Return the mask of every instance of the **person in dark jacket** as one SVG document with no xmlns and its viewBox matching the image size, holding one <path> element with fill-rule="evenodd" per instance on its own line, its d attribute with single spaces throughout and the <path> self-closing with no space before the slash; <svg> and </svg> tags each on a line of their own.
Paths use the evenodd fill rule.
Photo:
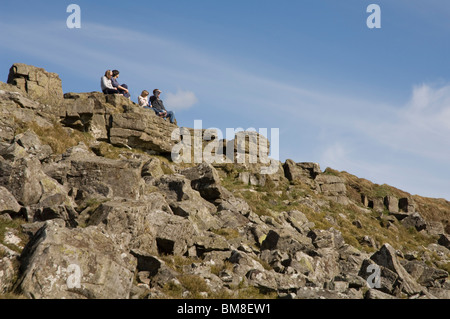
<svg viewBox="0 0 450 319">
<path fill-rule="evenodd" d="M 153 89 L 153 95 L 150 99 L 151 106 L 155 112 L 157 116 L 159 116 L 165 119 L 169 117 L 170 123 L 172 123 L 176 122 L 176 120 L 173 111 L 167 111 L 164 106 L 163 102 L 160 98 L 161 91 L 159 89 L 155 89 L 154 91 Z"/>
<path fill-rule="evenodd" d="M 129 92 L 128 87 L 126 84 L 119 84 L 118 80 L 119 74 L 120 72 L 117 70 L 113 70 L 112 72 L 112 76 L 111 80 L 112 86 L 118 90 L 119 94 L 121 94 L 125 97 L 128 98 L 132 97 L 131 96 Z"/>
</svg>

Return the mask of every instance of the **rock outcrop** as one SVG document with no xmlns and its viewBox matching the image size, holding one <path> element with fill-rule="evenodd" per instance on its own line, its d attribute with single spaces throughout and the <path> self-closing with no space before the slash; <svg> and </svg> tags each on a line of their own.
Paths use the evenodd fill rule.
<svg viewBox="0 0 450 319">
<path fill-rule="evenodd" d="M 221 140 L 218 144 L 225 146 L 223 154 L 216 154 L 218 161 L 197 163 L 173 162 L 170 156 L 174 146 L 182 140 L 173 139 L 180 128 L 139 107 L 123 96 L 98 93 L 63 93 L 59 76 L 32 66 L 16 64 L 11 68 L 7 83 L 0 84 L 0 294 L 16 293 L 28 298 L 238 298 L 244 297 L 301 298 L 447 298 L 450 290 L 448 278 L 449 238 L 441 221 L 429 219 L 429 208 L 405 193 L 372 190 L 375 186 L 327 168 L 323 173 L 317 163 L 267 160 L 269 143 L 261 134 L 240 131 L 232 141 Z M 203 150 L 208 144 L 201 131 L 186 128 L 191 137 L 199 134 Z M 380 284 L 374 286 L 369 269 L 379 269 Z M 225 153 L 232 148 L 234 161 L 230 162 Z M 440 210 L 447 204 L 439 202 Z"/>
</svg>

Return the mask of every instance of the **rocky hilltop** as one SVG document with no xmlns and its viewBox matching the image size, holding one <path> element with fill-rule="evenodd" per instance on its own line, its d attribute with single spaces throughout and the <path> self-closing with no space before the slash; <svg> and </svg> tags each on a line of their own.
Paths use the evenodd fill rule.
<svg viewBox="0 0 450 319">
<path fill-rule="evenodd" d="M 0 294 L 5 298 L 385 298 L 450 298 L 449 266 L 450 256 L 450 204 L 447 200 L 418 197 L 386 185 L 378 185 L 352 175 L 329 168 L 322 171 L 319 164 L 289 160 L 284 163 L 275 162 L 275 174 L 261 175 L 262 164 L 248 161 L 250 148 L 239 144 L 238 140 L 218 141 L 234 152 L 244 150 L 244 161 L 192 164 L 172 162 L 170 153 L 177 141 L 170 138 L 176 127 L 121 96 L 98 93 L 63 93 L 59 75 L 29 65 L 13 64 L 6 83 L 0 83 Z"/>
</svg>

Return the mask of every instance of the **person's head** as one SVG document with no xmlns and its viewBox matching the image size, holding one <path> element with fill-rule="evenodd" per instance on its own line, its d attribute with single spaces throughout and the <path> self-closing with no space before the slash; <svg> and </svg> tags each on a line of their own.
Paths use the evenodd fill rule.
<svg viewBox="0 0 450 319">
<path fill-rule="evenodd" d="M 155 97 L 159 97 L 160 93 L 161 95 L 161 90 L 157 89 L 155 89 L 153 90 L 153 94 Z"/>
<path fill-rule="evenodd" d="M 113 70 L 112 72 L 112 76 L 115 78 L 118 77 L 120 72 L 117 70 Z"/>
<path fill-rule="evenodd" d="M 149 94 L 150 93 L 146 90 L 143 90 L 141 94 L 142 97 L 147 97 Z"/>
<path fill-rule="evenodd" d="M 111 78 L 112 76 L 112 71 L 111 70 L 107 70 L 105 73 L 105 75 L 107 78 Z"/>
</svg>

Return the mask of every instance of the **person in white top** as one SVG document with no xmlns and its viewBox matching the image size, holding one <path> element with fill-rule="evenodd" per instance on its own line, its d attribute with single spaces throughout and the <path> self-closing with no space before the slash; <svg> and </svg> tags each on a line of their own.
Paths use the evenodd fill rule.
<svg viewBox="0 0 450 319">
<path fill-rule="evenodd" d="M 147 90 L 143 90 L 141 94 L 138 98 L 138 102 L 139 106 L 140 106 L 144 108 L 151 108 L 150 104 L 149 103 L 149 92 Z"/>
<path fill-rule="evenodd" d="M 118 88 L 113 87 L 111 80 L 112 78 L 112 72 L 111 70 L 107 70 L 105 73 L 105 74 L 101 79 L 101 88 L 103 93 L 106 94 L 117 94 L 120 92 L 116 89 Z"/>
</svg>

